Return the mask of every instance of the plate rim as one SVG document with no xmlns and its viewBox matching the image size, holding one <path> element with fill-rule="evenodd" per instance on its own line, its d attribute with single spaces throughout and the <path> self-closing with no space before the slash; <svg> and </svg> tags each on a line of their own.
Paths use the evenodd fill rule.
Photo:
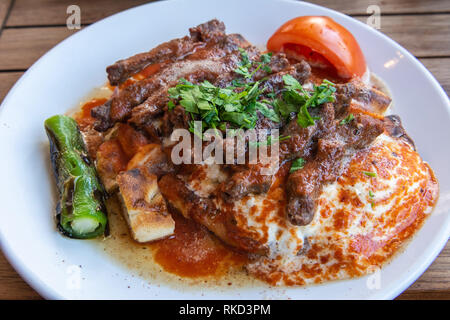
<svg viewBox="0 0 450 320">
<path fill-rule="evenodd" d="M 303 1 L 283 0 L 263 0 L 266 2 L 279 2 L 294 3 L 300 6 L 307 6 L 321 10 L 330 11 L 334 14 L 345 20 L 350 19 L 359 26 L 357 27 L 366 29 L 380 37 L 391 46 L 398 50 L 417 66 L 438 92 L 441 99 L 446 106 L 448 112 L 450 113 L 450 101 L 442 86 L 427 68 L 411 53 L 397 42 L 381 32 L 352 17 L 333 9 Z M 0 224 L 0 247 L 6 259 L 25 282 L 46 299 L 52 299 L 59 300 L 68 298 L 49 286 L 37 276 L 31 267 L 22 262 L 17 253 L 13 251 L 8 241 L 4 236 Z M 160 1 L 143 4 L 121 11 L 95 22 L 71 35 L 54 46 L 31 65 L 27 70 L 15 83 L 3 100 L 0 106 L 0 118 L 8 103 L 21 84 L 43 61 L 47 59 L 61 46 L 70 41 L 75 37 L 78 37 L 95 26 L 124 13 L 133 11 L 145 6 L 171 6 L 178 2 L 186 2 L 189 0 L 172 0 L 170 1 Z M 439 231 L 439 237 L 436 236 L 432 239 L 437 243 L 420 264 L 391 291 L 373 295 L 368 299 L 393 299 L 399 295 L 421 276 L 432 263 L 444 248 L 450 236 L 450 217 L 447 217 L 445 227 L 447 236 L 444 231 Z M 204 0 L 190 0 L 191 3 L 200 3 Z M 405 248 L 406 251 L 411 243 L 408 243 Z M 415 235 L 411 239 L 413 242 Z M 263 3 L 259 0 L 258 4 Z M 251 0 L 255 2 L 258 0 Z"/>
</svg>

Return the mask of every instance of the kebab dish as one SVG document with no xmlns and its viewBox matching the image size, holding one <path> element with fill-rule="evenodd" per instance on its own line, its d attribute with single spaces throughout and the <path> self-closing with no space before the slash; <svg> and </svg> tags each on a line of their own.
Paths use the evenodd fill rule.
<svg viewBox="0 0 450 320">
<path fill-rule="evenodd" d="M 55 115 L 44 122 L 50 145 L 51 160 L 59 194 L 56 210 L 57 227 L 63 235 L 76 239 L 107 238 L 111 224 L 108 202 L 116 198 L 133 242 L 151 245 L 157 263 L 166 271 L 184 277 L 218 276 L 217 269 L 240 268 L 251 277 L 276 285 L 296 286 L 357 277 L 370 273 L 386 264 L 421 227 L 437 201 L 439 188 L 432 170 L 416 151 L 414 143 L 403 128 L 399 117 L 389 112 L 392 102 L 387 89 L 375 75 L 371 74 L 359 45 L 350 32 L 329 17 L 305 16 L 288 21 L 269 38 L 266 49 L 262 50 L 250 43 L 241 34 L 226 34 L 224 23 L 215 19 L 189 29 L 189 35 L 163 43 L 148 51 L 114 63 L 107 68 L 107 95 L 89 100 L 76 112 L 70 115 Z M 261 155 L 264 149 L 271 161 L 252 161 L 251 150 Z M 255 142 L 245 133 L 250 130 L 265 134 Z M 179 132 L 184 132 L 184 139 L 194 148 L 181 149 Z M 200 155 L 213 155 L 195 160 L 195 143 L 200 150 Z"/>
</svg>

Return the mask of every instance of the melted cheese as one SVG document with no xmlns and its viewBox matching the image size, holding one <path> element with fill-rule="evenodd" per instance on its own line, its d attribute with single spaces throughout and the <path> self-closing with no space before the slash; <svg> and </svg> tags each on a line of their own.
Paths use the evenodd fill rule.
<svg viewBox="0 0 450 320">
<path fill-rule="evenodd" d="M 429 166 L 421 160 L 420 156 L 405 141 L 381 135 L 369 149 L 358 153 L 351 162 L 347 171 L 336 182 L 324 186 L 318 201 L 318 207 L 313 221 L 308 226 L 295 226 L 288 222 L 285 215 L 286 196 L 282 179 L 277 178 L 267 194 L 249 195 L 231 205 L 222 202 L 220 198 L 215 198 L 215 203 L 219 210 L 231 210 L 239 229 L 263 246 L 267 254 L 254 259 L 247 267 L 250 273 L 274 285 L 300 285 L 359 276 L 373 271 L 387 261 L 398 249 L 404 241 L 418 229 L 434 205 L 438 195 L 438 185 Z M 226 177 L 218 165 L 206 165 L 197 167 L 197 171 L 187 182 L 191 190 L 203 197 L 208 197 Z M 376 177 L 366 176 L 363 171 L 376 172 Z"/>
<path fill-rule="evenodd" d="M 274 211 L 265 215 L 265 219 L 259 219 L 267 204 L 260 200 L 253 202 L 248 215 L 244 215 L 248 207 L 241 207 L 241 217 L 247 216 L 246 221 L 243 217 L 239 222 L 259 231 L 266 239 L 271 252 L 267 257 L 261 257 L 248 265 L 248 270 L 253 274 L 273 284 L 299 285 L 353 277 L 369 273 L 387 261 L 398 249 L 421 225 L 437 199 L 438 186 L 430 168 L 406 142 L 381 135 L 369 150 L 358 154 L 352 161 L 346 173 L 336 182 L 325 186 L 321 194 L 317 211 L 314 220 L 307 226 L 293 226 L 285 221 Z M 377 177 L 367 177 L 362 171 L 377 172 Z M 298 248 L 307 242 L 304 250 L 297 256 Z M 254 208 L 258 201 L 258 210 Z"/>
</svg>

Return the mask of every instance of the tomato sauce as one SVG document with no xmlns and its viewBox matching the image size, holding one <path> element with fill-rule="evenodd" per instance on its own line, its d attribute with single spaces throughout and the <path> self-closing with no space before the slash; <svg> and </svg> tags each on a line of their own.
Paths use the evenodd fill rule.
<svg viewBox="0 0 450 320">
<path fill-rule="evenodd" d="M 205 228 L 191 220 L 187 220 L 179 214 L 173 213 L 172 215 L 175 221 L 175 232 L 172 237 L 157 242 L 151 245 L 155 249 L 154 260 L 166 271 L 184 277 L 195 278 L 209 276 L 221 276 L 227 273 L 230 268 L 240 268 L 246 263 L 247 259 L 246 254 L 240 253 L 231 249 L 223 244 Z"/>
<path fill-rule="evenodd" d="M 91 115 L 91 110 L 95 107 L 99 106 L 105 103 L 108 100 L 105 98 L 95 98 L 90 100 L 82 105 L 81 109 L 74 117 L 80 127 L 81 131 L 82 130 L 86 127 L 93 124 L 95 120 Z"/>
<path fill-rule="evenodd" d="M 164 63 L 155 63 L 157 64 L 152 64 L 146 67 L 138 73 L 129 78 L 125 81 L 122 83 L 118 85 L 118 88 L 121 90 L 133 84 L 138 81 L 148 78 L 152 75 L 158 72 L 161 68 L 163 64 Z M 117 86 L 113 86 L 108 83 L 107 85 L 109 89 L 113 91 Z"/>
</svg>

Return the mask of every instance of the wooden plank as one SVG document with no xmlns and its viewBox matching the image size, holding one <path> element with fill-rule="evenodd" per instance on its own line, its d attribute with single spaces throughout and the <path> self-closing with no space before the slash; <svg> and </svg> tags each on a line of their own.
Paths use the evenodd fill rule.
<svg viewBox="0 0 450 320">
<path fill-rule="evenodd" d="M 414 13 L 450 13 L 450 1 L 444 0 L 427 1 L 415 0 L 399 0 L 386 3 L 382 0 L 318 0 L 314 2 L 348 14 L 364 15 L 368 6 L 373 4 L 380 5 L 382 15 L 381 30 L 400 43 L 416 55 L 425 57 L 440 56 L 449 56 L 450 48 L 449 42 L 450 14 L 437 14 L 401 16 L 383 16 L 383 14 Z M 115 1 L 99 0 L 95 1 L 87 0 L 76 1 L 66 0 L 16 0 L 6 26 L 59 25 L 65 24 L 67 18 L 66 9 L 69 4 L 80 4 L 82 24 L 89 24 L 109 15 L 148 1 L 128 0 Z M 30 29 L 6 29 L 0 39 L 0 69 L 26 69 L 40 56 L 60 41 L 73 32 L 63 28 L 32 28 Z M 450 243 L 425 273 L 409 288 L 398 299 L 450 299 L 450 288 L 448 270 L 450 270 Z M 0 253 L 0 299 L 36 299 L 40 296 L 28 286 L 11 267 Z M 422 63 L 432 72 L 449 95 L 450 89 L 450 57 L 448 58 L 420 59 Z M 0 73 L 0 102 L 9 89 L 22 73 L 18 72 Z M 0 24 L 5 17 L 10 0 L 0 0 Z M 367 17 L 357 17 L 362 21 L 366 21 Z"/>
<path fill-rule="evenodd" d="M 381 11 L 381 14 L 398 14 L 413 13 L 450 12 L 450 2 L 447 0 L 435 0 L 431 1 L 415 0 L 397 0 L 393 1 L 377 0 L 314 0 L 310 2 L 351 15 L 358 14 L 367 14 L 367 8 L 371 5 L 378 5 Z"/>
<path fill-rule="evenodd" d="M 450 268 L 450 243 L 447 244 L 445 248 L 429 268 L 414 284 L 396 299 L 450 299 L 450 280 L 448 275 Z M 30 287 L 25 283 L 9 264 L 0 252 L 0 299 L 38 299 L 39 295 Z"/>
<path fill-rule="evenodd" d="M 450 24 L 450 14 L 448 15 L 393 16 L 382 17 L 381 31 L 385 33 L 404 46 L 414 54 L 422 57 L 445 56 L 450 56 Z M 75 32 L 64 27 L 53 27 L 49 28 L 39 27 L 37 28 L 31 28 L 5 29 L 0 39 L 0 70 L 22 69 L 26 69 L 39 57 L 63 39 Z M 420 41 L 417 40 L 418 35 L 421 35 Z M 364 20 L 364 16 L 357 19 Z"/>
<path fill-rule="evenodd" d="M 14 84 L 20 77 L 23 73 L 24 72 L 8 72 L 6 73 L 0 73 L 0 103 L 1 103 L 8 92 Z"/>
<path fill-rule="evenodd" d="M 68 6 L 72 4 L 79 5 L 81 10 L 81 20 L 83 24 L 88 24 L 120 11 L 151 1 L 147 0 L 123 0 L 119 1 L 99 0 L 94 1 L 88 0 L 43 0 L 39 1 L 31 0 L 16 0 L 10 17 L 7 23 L 8 26 L 43 25 L 60 25 L 66 23 L 67 16 L 66 11 Z M 421 0 L 399 0 L 395 1 L 371 0 L 314 0 L 309 2 L 317 4 L 348 14 L 367 14 L 367 8 L 371 5 L 378 5 L 381 10 L 381 14 L 406 13 L 450 12 L 450 2 L 446 0 L 423 1 Z"/>
<path fill-rule="evenodd" d="M 12 0 L 3 0 L 1 1 L 0 2 L 0 30 L 2 27 L 4 23 L 4 20 L 6 17 Z M 1 30 L 0 31 L 1 33 Z"/>
<path fill-rule="evenodd" d="M 413 284 L 402 294 L 397 299 L 412 299 L 417 298 L 430 299 L 433 297 L 438 297 L 450 299 L 450 243 L 449 241 L 440 254 L 432 264 L 418 280 Z"/>
<path fill-rule="evenodd" d="M 0 299 L 41 299 L 40 295 L 31 288 L 27 283 L 23 281 L 20 277 L 10 265 L 0 250 Z"/>
<path fill-rule="evenodd" d="M 47 28 L 42 27 L 38 28 L 12 29 L 4 29 L 0 39 L 0 70 L 11 70 L 26 69 L 32 65 L 37 59 L 58 43 L 75 32 L 77 30 L 70 30 L 65 27 L 55 27 Z"/>
<path fill-rule="evenodd" d="M 405 291 L 403 294 L 398 297 L 397 296 L 397 300 L 450 300 L 450 292 L 447 291 L 443 292 L 438 291 L 434 291 L 426 292 L 428 291 L 418 292 L 411 292 Z"/>
<path fill-rule="evenodd" d="M 435 77 L 439 82 L 449 97 L 450 95 L 450 58 L 433 58 L 431 59 L 419 59 L 422 63 Z"/>
<path fill-rule="evenodd" d="M 381 27 L 380 31 L 384 33 L 399 43 L 416 56 L 421 57 L 433 57 L 450 56 L 450 14 L 430 14 L 426 15 L 396 16 L 381 16 Z M 357 19 L 363 22 L 367 22 L 367 17 L 357 17 Z"/>
<path fill-rule="evenodd" d="M 60 25 L 65 24 L 68 16 L 67 11 L 67 7 L 71 5 L 79 5 L 81 12 L 81 24 L 89 24 L 111 15 L 129 8 L 137 6 L 149 2 L 153 2 L 150 0 L 124 0 L 120 1 L 100 0 L 43 0 L 39 1 L 33 0 L 16 0 L 12 11 L 6 26 L 17 26 Z"/>
</svg>

